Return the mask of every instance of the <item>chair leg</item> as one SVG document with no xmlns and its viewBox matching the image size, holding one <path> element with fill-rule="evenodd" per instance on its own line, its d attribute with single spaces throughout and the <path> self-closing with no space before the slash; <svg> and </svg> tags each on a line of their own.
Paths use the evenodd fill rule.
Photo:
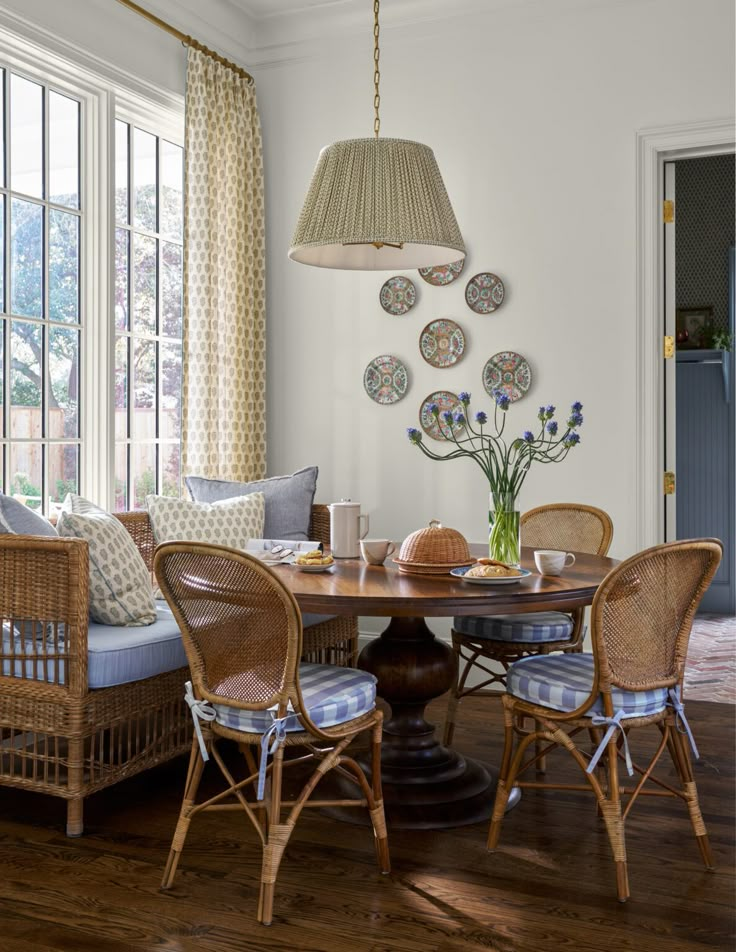
<svg viewBox="0 0 736 952">
<path fill-rule="evenodd" d="M 83 833 L 83 813 L 84 797 L 81 796 L 67 801 L 66 837 L 80 837 Z"/>
<path fill-rule="evenodd" d="M 267 838 L 263 851 L 261 882 L 257 918 L 264 925 L 271 925 L 273 912 L 275 885 L 281 861 L 295 822 L 281 824 L 281 801 L 284 749 L 281 745 L 273 755 L 271 778 L 271 790 L 270 819 Z"/>
<path fill-rule="evenodd" d="M 374 728 L 372 734 L 371 769 L 372 789 L 374 804 L 370 811 L 371 820 L 374 832 L 377 860 L 380 872 L 385 875 L 391 871 L 387 832 L 382 794 L 381 757 L 382 725 L 378 724 Z"/>
<path fill-rule="evenodd" d="M 546 755 L 539 756 L 541 752 L 547 744 L 542 738 L 537 737 L 535 741 L 535 755 L 539 758 L 536 762 L 535 769 L 538 774 L 542 774 L 546 773 Z M 535 729 L 539 729 L 539 724 L 535 721 Z"/>
<path fill-rule="evenodd" d="M 622 815 L 618 771 L 618 749 L 616 740 L 613 736 L 607 747 L 608 771 L 608 796 L 599 800 L 599 805 L 606 827 L 613 854 L 616 870 L 617 897 L 619 902 L 625 902 L 630 896 L 628 879 L 624 827 L 624 823 Z"/>
<path fill-rule="evenodd" d="M 504 748 L 491 821 L 489 828 L 487 843 L 487 849 L 493 852 L 497 848 L 501 827 L 515 774 L 512 770 L 512 754 L 514 742 L 513 715 L 506 706 L 504 698 Z M 515 760 L 519 758 L 518 750 Z"/>
<path fill-rule="evenodd" d="M 448 702 L 444 732 L 443 743 L 448 746 L 452 744 L 455 728 L 458 704 L 459 704 L 460 682 L 460 676 L 461 644 L 454 630 L 452 632 L 452 645 L 455 667 L 455 674 L 452 685 L 448 693 Z M 467 667 L 464 674 L 467 675 Z M 462 678 L 464 683 L 465 677 Z"/>
<path fill-rule="evenodd" d="M 700 808 L 698 794 L 693 772 L 688 744 L 684 736 L 677 731 L 676 726 L 670 726 L 669 731 L 669 742 L 670 752 L 682 784 L 691 823 L 705 867 L 710 871 L 715 868 L 712 851 Z"/>
<path fill-rule="evenodd" d="M 67 802 L 66 837 L 80 837 L 83 832 L 83 809 L 84 797 L 81 793 L 84 783 L 83 742 L 81 738 L 76 737 L 68 739 L 68 789 L 73 795 Z"/>
<path fill-rule="evenodd" d="M 195 802 L 197 792 L 204 768 L 204 762 L 200 753 L 198 741 L 195 736 L 193 742 L 182 804 L 178 821 L 164 872 L 161 889 L 169 889 L 173 882 L 191 820 L 191 812 Z"/>
</svg>

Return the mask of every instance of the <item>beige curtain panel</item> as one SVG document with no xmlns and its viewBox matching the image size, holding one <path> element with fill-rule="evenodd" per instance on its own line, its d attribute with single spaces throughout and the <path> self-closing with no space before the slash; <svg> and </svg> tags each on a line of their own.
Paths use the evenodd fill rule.
<svg viewBox="0 0 736 952">
<path fill-rule="evenodd" d="M 182 425 L 182 473 L 247 481 L 266 475 L 265 390 L 265 236 L 261 132 L 254 86 L 210 57 L 190 48 L 188 54 L 185 149 L 184 300 Z"/>
</svg>

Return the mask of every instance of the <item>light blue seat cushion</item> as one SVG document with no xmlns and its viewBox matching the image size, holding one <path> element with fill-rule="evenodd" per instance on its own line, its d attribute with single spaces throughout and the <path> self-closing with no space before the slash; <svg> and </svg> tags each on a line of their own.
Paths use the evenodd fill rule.
<svg viewBox="0 0 736 952">
<path fill-rule="evenodd" d="M 540 643 L 566 640 L 570 638 L 574 625 L 570 616 L 559 612 L 539 612 L 516 615 L 477 616 L 455 617 L 453 624 L 454 630 L 471 637 L 494 641 Z"/>
<path fill-rule="evenodd" d="M 573 711 L 582 705 L 590 695 L 594 677 L 594 655 L 582 653 L 536 656 L 521 659 L 510 666 L 507 675 L 507 694 L 563 712 Z M 614 711 L 623 710 L 626 717 L 646 716 L 663 711 L 667 702 L 667 688 L 653 690 L 631 691 L 613 687 L 611 692 Z M 586 715 L 603 714 L 602 699 L 600 695 Z"/>
<path fill-rule="evenodd" d="M 326 728 L 344 723 L 370 711 L 375 707 L 376 693 L 376 678 L 372 675 L 356 669 L 302 662 L 298 668 L 302 695 L 308 715 L 316 727 Z M 251 733 L 263 733 L 274 723 L 271 711 L 247 711 L 220 704 L 214 704 L 217 722 L 231 729 Z M 284 728 L 288 731 L 299 731 L 304 729 L 296 714 L 289 714 Z"/>
<path fill-rule="evenodd" d="M 312 506 L 316 487 L 318 468 L 312 465 L 289 475 L 248 482 L 237 482 L 193 476 L 186 477 L 186 485 L 194 501 L 209 503 L 257 492 L 263 493 L 265 501 L 265 514 L 263 538 L 299 541 L 308 540 Z"/>
</svg>

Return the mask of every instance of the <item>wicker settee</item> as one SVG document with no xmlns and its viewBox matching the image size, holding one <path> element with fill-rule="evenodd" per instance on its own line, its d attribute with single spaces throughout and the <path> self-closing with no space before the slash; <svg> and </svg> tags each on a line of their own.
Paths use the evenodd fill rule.
<svg viewBox="0 0 736 952">
<path fill-rule="evenodd" d="M 88 684 L 88 545 L 81 540 L 0 534 L 0 614 L 4 634 L 26 625 L 44 633 L 43 637 L 0 639 L 0 784 L 54 795 L 67 800 L 67 836 L 77 836 L 83 832 L 83 801 L 88 795 L 191 750 L 191 719 L 182 694 L 188 668 L 179 668 L 150 678 L 93 690 Z M 304 631 L 305 660 L 352 665 L 357 651 L 357 619 L 339 617 L 313 625 Z M 148 565 L 151 569 L 155 544 L 146 512 L 118 514 Z M 329 519 L 326 506 L 314 505 L 310 537 L 327 542 L 329 538 Z"/>
</svg>

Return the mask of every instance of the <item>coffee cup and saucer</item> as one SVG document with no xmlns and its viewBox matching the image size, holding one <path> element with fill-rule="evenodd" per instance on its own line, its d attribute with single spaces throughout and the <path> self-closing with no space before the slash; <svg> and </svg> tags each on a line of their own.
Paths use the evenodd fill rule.
<svg viewBox="0 0 736 952">
<path fill-rule="evenodd" d="M 387 557 L 395 551 L 395 544 L 387 539 L 362 539 L 360 542 L 360 548 L 362 557 L 365 562 L 371 565 L 382 565 Z"/>
</svg>

